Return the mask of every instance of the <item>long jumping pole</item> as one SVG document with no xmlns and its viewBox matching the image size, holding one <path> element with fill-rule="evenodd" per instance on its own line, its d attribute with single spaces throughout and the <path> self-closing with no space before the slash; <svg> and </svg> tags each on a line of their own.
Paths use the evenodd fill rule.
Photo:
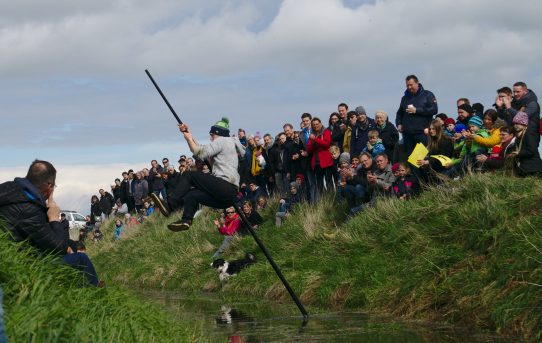
<svg viewBox="0 0 542 343">
<path fill-rule="evenodd" d="M 271 265 L 279 278 L 299 309 L 304 318 L 305 321 L 308 320 L 309 315 L 305 309 L 303 305 L 283 275 L 280 269 L 276 264 L 274 260 L 265 246 L 248 221 L 244 213 L 239 209 L 238 205 L 234 202 L 234 207 L 237 212 L 240 216 L 244 224 L 245 225 Z M 145 72 L 150 79 L 157 90 L 161 96 L 176 119 L 179 124 L 183 124 L 179 117 L 151 75 L 147 69 Z"/>
</svg>

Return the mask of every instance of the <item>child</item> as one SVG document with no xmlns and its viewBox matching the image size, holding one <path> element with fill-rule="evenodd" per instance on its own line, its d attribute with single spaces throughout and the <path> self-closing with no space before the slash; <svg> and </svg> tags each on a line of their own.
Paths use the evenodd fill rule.
<svg viewBox="0 0 542 343">
<path fill-rule="evenodd" d="M 465 137 L 465 141 L 460 153 L 457 158 L 452 159 L 452 168 L 447 171 L 446 174 L 451 177 L 459 176 L 472 166 L 477 162 L 476 156 L 480 154 L 487 154 L 487 148 L 479 145 L 473 138 L 474 135 L 478 135 L 485 138 L 489 137 L 489 134 L 483 126 L 482 118 L 481 120 L 479 116 L 472 116 L 469 121 L 468 124 L 469 131 L 463 131 L 463 136 Z"/>
<path fill-rule="evenodd" d="M 225 236 L 223 241 L 218 250 L 214 253 L 212 258 L 217 259 L 224 250 L 230 245 L 233 235 L 237 233 L 241 225 L 241 221 L 233 206 L 226 209 L 220 219 L 214 220 L 214 224 L 220 233 Z"/>
<path fill-rule="evenodd" d="M 444 121 L 445 127 L 445 129 L 444 134 L 448 137 L 453 138 L 456 132 L 455 129 L 455 120 L 452 118 L 448 118 Z"/>
<path fill-rule="evenodd" d="M 454 158 L 458 158 L 464 145 L 465 141 L 463 134 L 466 130 L 467 129 L 465 125 L 461 123 L 459 123 L 455 125 L 455 133 L 453 137 L 452 136 L 452 140 L 454 143 L 454 151 L 452 157 Z"/>
<path fill-rule="evenodd" d="M 102 240 L 103 240 L 103 235 L 100 229 L 98 228 L 96 228 L 93 232 L 93 242 L 96 243 Z"/>
<path fill-rule="evenodd" d="M 293 206 L 303 201 L 298 192 L 297 183 L 293 182 L 290 185 L 290 198 L 284 198 L 280 199 L 279 204 L 279 209 L 276 215 L 276 219 L 275 223 L 276 227 L 280 227 L 285 217 L 289 215 L 290 212 L 293 208 Z"/>
<path fill-rule="evenodd" d="M 406 200 L 416 196 L 420 193 L 421 189 L 419 181 L 416 176 L 412 175 L 408 164 L 404 162 L 399 162 L 401 163 L 396 163 L 391 167 L 395 177 L 395 181 L 393 182 L 391 188 L 393 196 L 394 195 L 401 200 Z"/>
<path fill-rule="evenodd" d="M 118 219 L 115 221 L 115 225 L 114 236 L 115 240 L 120 240 L 122 232 L 123 232 L 123 225 L 120 219 Z"/>
<path fill-rule="evenodd" d="M 256 209 L 259 210 L 264 210 L 267 206 L 267 198 L 265 196 L 261 196 L 257 198 L 257 204 Z"/>
<path fill-rule="evenodd" d="M 385 152 L 385 148 L 383 144 L 381 139 L 379 137 L 379 132 L 376 130 L 372 130 L 368 132 L 368 141 L 367 146 L 361 151 L 363 152 L 367 152 L 371 153 L 373 160 L 375 160 L 376 156 L 384 152 Z"/>
<path fill-rule="evenodd" d="M 339 176 L 338 174 L 338 170 L 340 155 L 341 155 L 339 147 L 338 147 L 334 145 L 330 146 L 329 151 L 331 154 L 333 161 L 334 165 L 333 166 L 333 170 L 332 174 L 333 180 L 335 185 L 338 185 Z"/>
</svg>

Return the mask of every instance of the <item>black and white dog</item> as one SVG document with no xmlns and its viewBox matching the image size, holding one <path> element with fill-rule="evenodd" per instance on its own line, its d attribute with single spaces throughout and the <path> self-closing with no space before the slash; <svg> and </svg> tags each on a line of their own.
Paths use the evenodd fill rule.
<svg viewBox="0 0 542 343">
<path fill-rule="evenodd" d="M 247 253 L 243 259 L 236 260 L 229 262 L 223 259 L 216 259 L 211 263 L 211 267 L 215 268 L 219 274 L 219 278 L 221 282 L 225 282 L 229 277 L 233 276 L 239 272 L 239 271 L 256 262 L 255 256 L 251 253 Z"/>
</svg>

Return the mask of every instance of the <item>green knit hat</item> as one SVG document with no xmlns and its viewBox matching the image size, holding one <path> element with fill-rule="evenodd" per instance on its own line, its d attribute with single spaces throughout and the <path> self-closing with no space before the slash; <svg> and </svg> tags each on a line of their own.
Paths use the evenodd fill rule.
<svg viewBox="0 0 542 343">
<path fill-rule="evenodd" d="M 222 117 L 222 119 L 214 124 L 211 128 L 209 134 L 214 134 L 225 137 L 229 137 L 230 132 L 229 131 L 229 119 L 226 117 Z"/>
</svg>

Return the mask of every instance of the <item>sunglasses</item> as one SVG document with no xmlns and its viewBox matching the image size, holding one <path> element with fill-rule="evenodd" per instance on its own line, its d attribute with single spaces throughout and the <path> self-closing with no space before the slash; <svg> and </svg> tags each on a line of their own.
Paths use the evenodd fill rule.
<svg viewBox="0 0 542 343">
<path fill-rule="evenodd" d="M 236 212 L 232 211 L 226 211 L 227 214 L 233 214 Z"/>
</svg>

